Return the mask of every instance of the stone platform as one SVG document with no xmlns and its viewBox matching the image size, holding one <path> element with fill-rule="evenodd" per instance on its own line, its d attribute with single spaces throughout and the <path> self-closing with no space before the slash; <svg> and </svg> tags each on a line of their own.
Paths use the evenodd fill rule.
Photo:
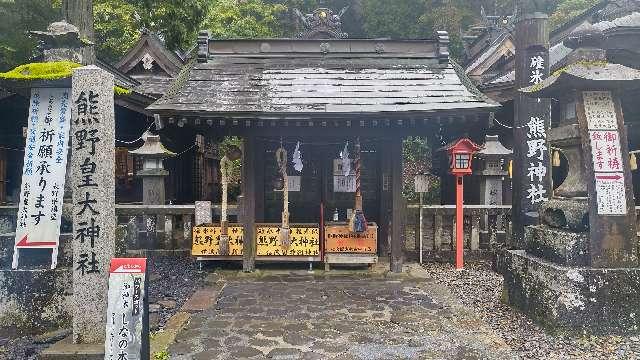
<svg viewBox="0 0 640 360">
<path fill-rule="evenodd" d="M 599 269 L 578 267 L 568 267 L 549 262 L 520 250 L 506 250 L 496 256 L 496 268 L 505 278 L 503 293 L 507 303 L 519 309 L 549 330 L 588 332 L 598 334 L 609 334 L 636 333 L 640 332 L 640 268 Z"/>
<path fill-rule="evenodd" d="M 574 232 L 550 227 L 543 225 L 529 226 L 525 228 L 525 238 L 528 252 L 534 255 L 551 260 L 556 263 L 569 266 L 587 266 L 589 263 L 589 232 Z"/>
</svg>

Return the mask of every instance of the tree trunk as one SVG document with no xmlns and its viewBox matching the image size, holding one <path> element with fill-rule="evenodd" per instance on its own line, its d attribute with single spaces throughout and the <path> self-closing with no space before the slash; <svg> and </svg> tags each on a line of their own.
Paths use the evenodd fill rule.
<svg viewBox="0 0 640 360">
<path fill-rule="evenodd" d="M 68 22 L 78 27 L 81 39 L 85 39 L 92 42 L 95 40 L 93 18 L 93 0 L 62 0 L 62 10 L 63 18 Z M 94 64 L 96 61 L 94 46 L 86 46 L 82 50 L 83 65 Z"/>
</svg>

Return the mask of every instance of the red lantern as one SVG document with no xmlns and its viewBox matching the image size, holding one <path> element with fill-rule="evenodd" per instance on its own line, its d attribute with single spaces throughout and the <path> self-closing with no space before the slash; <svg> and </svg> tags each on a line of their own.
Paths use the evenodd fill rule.
<svg viewBox="0 0 640 360">
<path fill-rule="evenodd" d="M 449 158 L 450 171 L 452 175 L 456 176 L 456 269 L 463 269 L 463 254 L 464 248 L 463 235 L 463 176 L 468 175 L 472 173 L 472 162 L 473 154 L 482 149 L 468 138 L 462 138 L 445 146 L 443 149 L 447 151 Z"/>
</svg>

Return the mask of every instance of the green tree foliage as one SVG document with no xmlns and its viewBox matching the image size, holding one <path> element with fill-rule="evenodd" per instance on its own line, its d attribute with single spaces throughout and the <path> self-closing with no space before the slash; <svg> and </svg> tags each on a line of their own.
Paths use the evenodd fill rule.
<svg viewBox="0 0 640 360">
<path fill-rule="evenodd" d="M 299 21 L 293 10 L 297 8 L 306 14 L 320 7 L 326 7 L 338 11 L 347 5 L 349 9 L 342 18 L 343 30 L 353 38 L 431 38 L 436 30 L 447 30 L 451 38 L 451 52 L 454 58 L 461 57 L 463 50 L 460 33 L 479 20 L 481 6 L 490 14 L 506 15 L 512 13 L 515 0 L 239 0 L 94 0 L 94 9 L 97 53 L 101 59 L 116 62 L 137 39 L 142 28 L 158 32 L 171 50 L 189 50 L 194 44 L 198 29 L 210 29 L 214 37 L 225 38 L 274 37 L 278 36 L 291 37 L 299 30 Z M 44 30 L 48 24 L 61 18 L 60 5 L 61 0 L 0 0 L 0 66 L 0 70 L 7 70 L 17 65 L 31 61 L 34 54 L 35 42 L 27 37 L 27 30 Z M 550 13 L 552 27 L 558 26 L 594 5 L 599 0 L 517 0 L 520 6 Z"/>
<path fill-rule="evenodd" d="M 56 9 L 49 0 L 22 0 L 14 1 L 0 0 L 0 41 L 0 71 L 6 71 L 20 64 L 27 62 L 33 57 L 36 43 L 35 41 L 27 37 L 26 33 L 30 30 L 43 30 L 53 21 L 59 17 L 60 10 L 59 5 Z"/>
<path fill-rule="evenodd" d="M 96 50 L 99 58 L 108 61 L 115 62 L 134 44 L 138 37 L 140 24 L 134 17 L 137 8 L 125 0 L 94 0 L 94 21 Z"/>
<path fill-rule="evenodd" d="M 94 20 L 96 31 L 96 42 L 98 49 L 98 56 L 102 59 L 113 62 L 118 60 L 138 39 L 140 32 L 143 28 L 156 32 L 163 38 L 167 47 L 172 50 L 186 50 L 193 45 L 195 39 L 209 8 L 209 0 L 183 0 L 179 2 L 168 0 L 94 0 Z"/>
<path fill-rule="evenodd" d="M 421 16 L 426 13 L 428 9 L 426 0 L 401 0 L 397 1 L 377 0 L 362 0 L 362 16 L 364 20 L 363 29 L 365 34 L 370 37 L 411 38 L 416 38 L 431 37 L 430 29 L 425 28 L 420 20 Z"/>
<path fill-rule="evenodd" d="M 266 3 L 261 0 L 246 0 L 242 1 L 232 0 L 213 0 L 211 7 L 204 23 L 204 27 L 210 30 L 213 37 L 222 39 L 229 38 L 249 38 L 276 37 L 282 35 L 282 28 L 279 21 L 279 16 L 286 10 L 286 6 L 281 4 L 274 4 Z"/>
</svg>

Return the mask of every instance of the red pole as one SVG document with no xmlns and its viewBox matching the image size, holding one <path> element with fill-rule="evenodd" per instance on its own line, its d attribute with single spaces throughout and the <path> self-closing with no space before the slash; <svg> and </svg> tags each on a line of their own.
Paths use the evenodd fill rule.
<svg viewBox="0 0 640 360">
<path fill-rule="evenodd" d="M 457 270 L 461 270 L 463 267 L 463 248 L 464 244 L 463 237 L 464 237 L 463 230 L 463 175 L 457 175 L 456 178 L 456 263 L 455 265 Z"/>
</svg>

